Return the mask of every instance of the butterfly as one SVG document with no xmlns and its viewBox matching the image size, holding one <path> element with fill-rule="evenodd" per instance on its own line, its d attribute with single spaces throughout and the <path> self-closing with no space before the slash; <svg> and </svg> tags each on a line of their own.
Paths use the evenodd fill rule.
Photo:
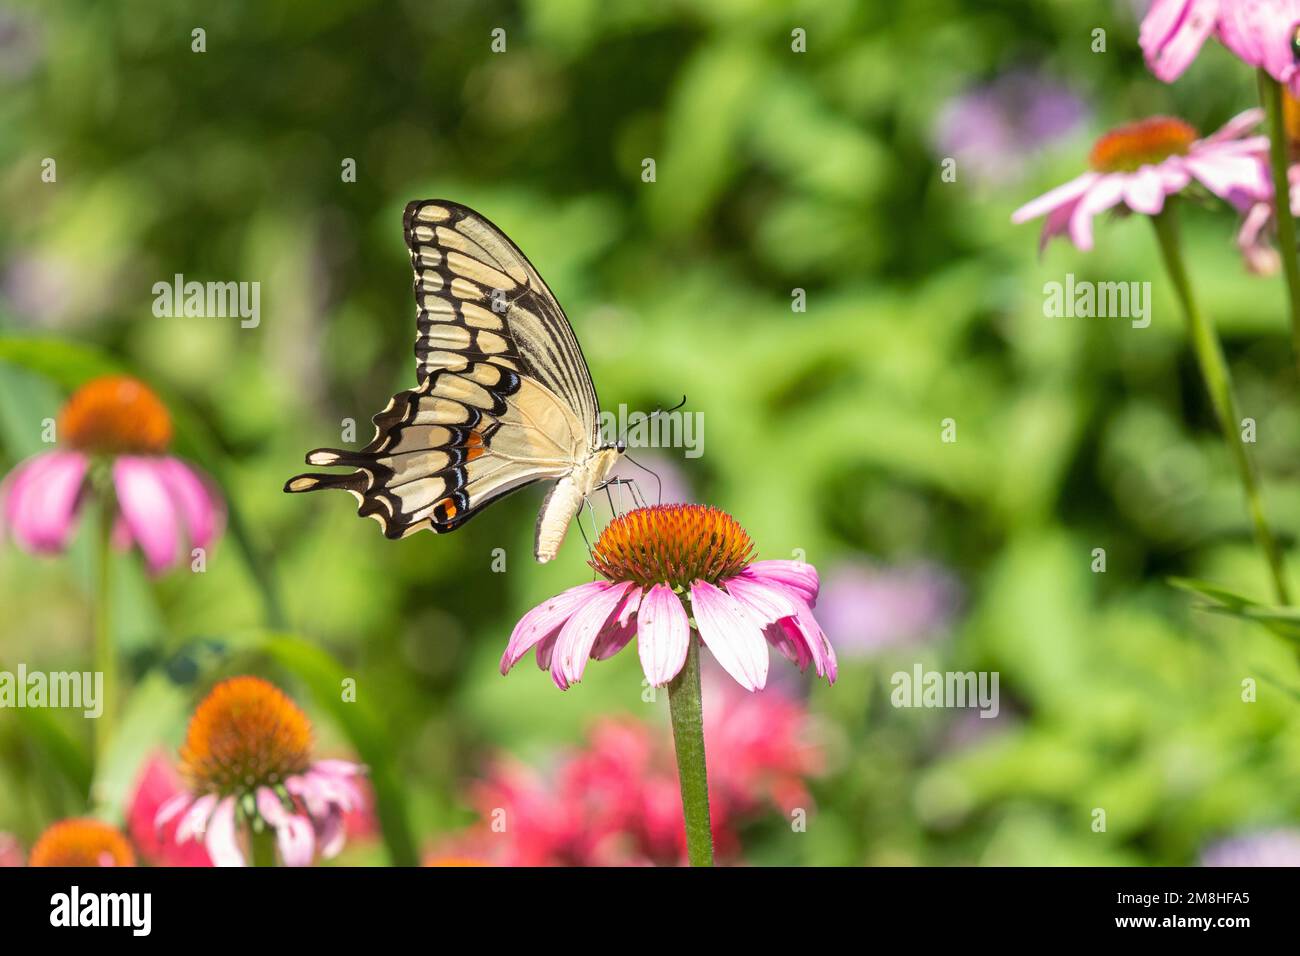
<svg viewBox="0 0 1300 956">
<path fill-rule="evenodd" d="M 487 218 L 461 204 L 443 200 L 417 200 L 406 205 L 402 222 L 412 262 L 417 310 L 417 385 L 394 396 L 374 418 L 375 438 L 361 450 L 317 449 L 305 456 L 309 465 L 352 467 L 349 474 L 308 473 L 290 479 L 283 490 L 293 493 L 338 488 L 352 493 L 359 502 L 358 515 L 374 518 L 391 540 L 425 529 L 441 534 L 455 530 L 495 500 L 537 481 L 556 479 L 538 514 L 534 556 L 543 563 L 556 557 L 568 527 L 590 494 L 605 486 L 624 446 L 602 442 L 597 394 L 577 338 L 559 302 L 522 251 Z"/>
</svg>

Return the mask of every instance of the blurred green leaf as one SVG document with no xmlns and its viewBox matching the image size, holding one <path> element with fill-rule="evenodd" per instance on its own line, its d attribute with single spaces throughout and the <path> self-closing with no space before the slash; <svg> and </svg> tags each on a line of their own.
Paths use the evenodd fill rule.
<svg viewBox="0 0 1300 956">
<path fill-rule="evenodd" d="M 306 686 L 314 702 L 331 715 L 369 769 L 370 779 L 376 798 L 376 812 L 393 865 L 412 866 L 419 864 L 418 850 L 410 829 L 409 815 L 401 781 L 393 760 L 389 736 L 396 728 L 386 729 L 373 705 L 366 698 L 363 686 L 357 689 L 357 700 L 350 702 L 343 700 L 344 679 L 351 677 L 327 651 L 297 636 L 286 634 L 265 634 L 261 647 Z"/>
</svg>

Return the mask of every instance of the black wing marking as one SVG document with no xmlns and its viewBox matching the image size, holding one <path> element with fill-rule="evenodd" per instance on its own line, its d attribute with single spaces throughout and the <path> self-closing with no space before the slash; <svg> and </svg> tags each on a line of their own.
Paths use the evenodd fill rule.
<svg viewBox="0 0 1300 956">
<path fill-rule="evenodd" d="M 499 229 L 480 214 L 460 204 L 443 200 L 421 200 L 408 203 L 403 218 L 405 239 L 411 254 L 417 310 L 416 356 L 421 379 L 439 369 L 485 360 L 536 379 L 569 404 L 589 434 L 592 449 L 599 443 L 598 427 L 599 405 L 591 375 L 572 328 L 556 298 L 522 251 Z"/>
</svg>

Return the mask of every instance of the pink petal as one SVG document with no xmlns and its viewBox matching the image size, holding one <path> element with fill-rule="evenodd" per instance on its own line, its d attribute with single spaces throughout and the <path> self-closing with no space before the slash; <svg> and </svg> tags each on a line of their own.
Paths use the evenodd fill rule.
<svg viewBox="0 0 1300 956">
<path fill-rule="evenodd" d="M 818 596 L 820 584 L 817 570 L 811 563 L 799 561 L 783 560 L 764 560 L 753 562 L 741 571 L 738 577 L 756 581 L 761 584 L 773 584 L 796 591 L 813 607 Z"/>
<path fill-rule="evenodd" d="M 317 837 L 322 857 L 326 859 L 332 859 L 341 851 L 346 841 L 346 830 L 343 813 L 335 811 L 329 814 L 320 823 L 320 828 Z"/>
<path fill-rule="evenodd" d="M 573 612 L 588 598 L 610 588 L 609 582 L 597 581 L 573 587 L 546 601 L 526 613 L 514 628 L 500 663 L 500 671 L 504 675 L 533 647 L 553 638 Z"/>
<path fill-rule="evenodd" d="M 1241 252 L 1247 268 L 1251 273 L 1261 275 L 1273 275 L 1279 270 L 1281 262 L 1279 253 L 1263 237 L 1265 226 L 1272 220 L 1272 206 L 1266 202 L 1260 202 L 1251 207 L 1243 219 L 1235 240 Z"/>
<path fill-rule="evenodd" d="M 1295 24 L 1300 20 L 1300 0 L 1231 0 L 1220 5 L 1218 34 L 1221 42 L 1249 65 L 1263 68 L 1280 83 L 1287 84 L 1295 78 L 1296 70 L 1291 44 Z"/>
<path fill-rule="evenodd" d="M 210 489 L 209 484 L 190 466 L 177 458 L 165 457 L 157 460 L 157 467 L 169 491 L 186 528 L 189 544 L 194 547 L 207 549 L 217 536 L 224 514 L 220 501 Z"/>
<path fill-rule="evenodd" d="M 360 776 L 364 776 L 366 771 L 364 765 L 349 761 L 328 758 L 316 761 L 312 766 L 312 770 L 317 773 L 334 776 L 348 778 Z"/>
<path fill-rule="evenodd" d="M 764 635 L 770 644 L 775 647 L 789 660 L 796 664 L 800 671 L 805 671 L 812 659 L 811 650 L 808 643 L 792 619 L 783 619 L 764 628 Z"/>
<path fill-rule="evenodd" d="M 536 645 L 536 664 L 541 671 L 550 671 L 556 641 L 559 633 L 557 629 Z"/>
<path fill-rule="evenodd" d="M 833 684 L 837 677 L 838 666 L 836 657 L 832 646 L 814 617 L 810 608 L 803 601 L 796 600 L 797 614 L 780 622 L 788 637 L 795 642 L 802 642 L 807 648 L 818 675 L 826 677 L 829 683 Z"/>
<path fill-rule="evenodd" d="M 160 806 L 155 816 L 154 827 L 161 829 L 183 810 L 190 806 L 193 799 L 192 795 L 187 792 L 181 792 L 173 795 Z"/>
<path fill-rule="evenodd" d="M 750 615 L 761 629 L 783 618 L 792 616 L 798 612 L 790 594 L 803 603 L 803 592 L 782 584 L 759 583 L 747 578 L 736 576 L 724 582 L 726 591 L 733 596 Z"/>
<path fill-rule="evenodd" d="M 1121 201 L 1126 177 L 1121 174 L 1112 174 L 1100 178 L 1092 188 L 1082 196 L 1070 217 L 1068 230 L 1071 241 L 1082 251 L 1091 251 L 1093 244 L 1092 221 L 1094 216 L 1112 207 Z"/>
<path fill-rule="evenodd" d="M 4 500 L 5 521 L 17 542 L 26 549 L 39 554 L 59 553 L 65 549 L 74 526 L 82 496 L 88 464 L 88 458 L 80 452 L 51 451 L 34 456 L 19 464 L 6 481 Z"/>
<path fill-rule="evenodd" d="M 677 594 L 668 585 L 656 584 L 643 598 L 637 616 L 638 650 L 644 673 L 651 686 L 663 686 L 680 672 L 689 650 L 690 630 L 687 615 Z"/>
<path fill-rule="evenodd" d="M 1124 188 L 1124 201 L 1132 209 L 1143 214 L 1154 215 L 1162 211 L 1165 195 L 1161 177 L 1152 167 L 1143 167 L 1126 180 Z"/>
<path fill-rule="evenodd" d="M 168 489 L 165 473 L 159 466 L 159 459 L 134 456 L 120 456 L 113 462 L 113 476 L 119 509 L 133 541 L 140 546 L 151 572 L 157 575 L 177 562 L 180 546 L 180 526 L 176 508 Z"/>
<path fill-rule="evenodd" d="M 1220 0 L 1155 0 L 1142 22 L 1139 35 L 1139 42 L 1148 66 L 1156 77 L 1164 82 L 1171 82 L 1183 73 L 1197 55 L 1205 40 L 1214 29 L 1219 13 Z"/>
<path fill-rule="evenodd" d="M 629 590 L 618 609 L 607 623 L 592 648 L 591 657 L 596 660 L 607 660 L 623 648 L 637 633 L 636 617 L 642 598 L 643 593 L 640 587 L 634 587 Z"/>
<path fill-rule="evenodd" d="M 1245 110 L 1231 119 L 1218 130 L 1206 138 L 1204 142 L 1209 143 L 1218 143 L 1231 140 L 1238 140 L 1255 130 L 1265 119 L 1265 111 L 1257 106 Z M 1268 146 L 1266 138 L 1262 138 L 1264 150 Z M 1253 148 L 1259 148 L 1252 138 Z"/>
<path fill-rule="evenodd" d="M 1101 178 L 1101 174 L 1094 171 L 1089 171 L 1027 203 L 1013 213 L 1011 219 L 1013 223 L 1020 224 L 1049 213 L 1056 208 L 1074 203 L 1083 195 Z"/>
<path fill-rule="evenodd" d="M 1223 199 L 1243 207 L 1258 199 L 1267 187 L 1262 181 L 1265 171 L 1260 158 L 1256 156 L 1211 151 L 1187 156 L 1183 162 L 1188 171 L 1213 193 Z"/>
<path fill-rule="evenodd" d="M 551 664 L 552 679 L 561 690 L 580 680 L 597 638 L 618 607 L 631 583 L 613 584 L 586 600 L 564 624 L 557 637 Z"/>
<path fill-rule="evenodd" d="M 270 788 L 259 787 L 256 794 L 257 808 L 264 821 L 274 828 L 281 858 L 285 866 L 298 867 L 310 865 L 314 856 L 315 840 L 312 826 L 304 816 L 287 812 L 280 800 Z"/>
<path fill-rule="evenodd" d="M 228 796 L 221 800 L 208 823 L 205 844 L 214 866 L 242 867 L 246 865 L 243 853 L 239 845 L 235 823 L 235 796 Z"/>
<path fill-rule="evenodd" d="M 766 683 L 769 661 L 767 643 L 758 627 L 735 598 L 705 581 L 695 581 L 690 588 L 691 604 L 697 628 L 702 639 L 720 665 L 747 690 L 761 689 Z"/>
<path fill-rule="evenodd" d="M 202 835 L 206 828 L 213 809 L 219 800 L 216 794 L 206 794 L 197 798 L 186 813 L 182 816 L 176 832 L 176 843 L 182 843 L 189 839 Z"/>
<path fill-rule="evenodd" d="M 1076 199 L 1071 202 L 1056 208 L 1047 215 L 1039 238 L 1038 249 L 1040 255 L 1044 252 L 1051 240 L 1056 237 L 1067 234 L 1071 218 L 1080 200 Z"/>
</svg>

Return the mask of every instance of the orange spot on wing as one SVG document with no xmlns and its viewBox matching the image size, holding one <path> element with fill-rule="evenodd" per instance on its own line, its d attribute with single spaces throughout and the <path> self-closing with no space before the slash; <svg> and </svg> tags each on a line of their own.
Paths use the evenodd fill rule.
<svg viewBox="0 0 1300 956">
<path fill-rule="evenodd" d="M 485 452 L 486 448 L 482 435 L 477 431 L 471 431 L 466 441 L 465 445 L 467 452 L 467 461 L 473 461 Z"/>
<path fill-rule="evenodd" d="M 441 512 L 441 520 L 445 521 L 453 519 L 457 515 L 458 510 L 453 499 L 449 497 L 439 502 L 436 509 Z"/>
</svg>

